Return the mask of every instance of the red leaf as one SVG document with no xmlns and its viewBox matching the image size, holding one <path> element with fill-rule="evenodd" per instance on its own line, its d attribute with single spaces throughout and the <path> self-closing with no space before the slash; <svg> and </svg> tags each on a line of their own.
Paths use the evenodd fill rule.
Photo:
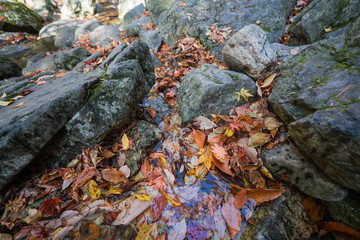
<svg viewBox="0 0 360 240">
<path fill-rule="evenodd" d="M 61 197 L 56 197 L 53 199 L 47 199 L 41 204 L 40 209 L 41 213 L 43 216 L 48 213 L 49 214 L 53 216 L 54 216 L 55 210 L 56 208 L 59 212 L 60 207 L 60 203 L 63 202 L 60 198 Z"/>
<path fill-rule="evenodd" d="M 165 197 L 161 194 L 159 194 L 154 200 L 152 204 L 152 211 L 153 221 L 157 221 L 158 219 L 161 215 L 165 207 L 167 202 Z"/>
<path fill-rule="evenodd" d="M 21 95 L 24 96 L 25 96 L 35 91 L 33 90 L 28 90 L 26 91 L 22 91 Z"/>
</svg>

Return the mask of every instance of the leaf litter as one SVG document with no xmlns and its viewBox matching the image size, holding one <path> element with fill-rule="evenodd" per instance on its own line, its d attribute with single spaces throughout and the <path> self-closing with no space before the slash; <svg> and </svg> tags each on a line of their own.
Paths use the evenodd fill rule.
<svg viewBox="0 0 360 240">
<path fill-rule="evenodd" d="M 14 235 L 14 239 L 43 239 L 88 238 L 90 230 L 92 238 L 105 239 L 119 235 L 119 225 L 129 225 L 138 233 L 136 239 L 226 239 L 238 237 L 247 224 L 254 224 L 252 217 L 255 207 L 279 197 L 282 193 L 281 186 L 263 165 L 260 154 L 269 144 L 276 145 L 279 137 L 278 128 L 283 124 L 268 111 L 266 98 L 262 98 L 254 103 L 249 103 L 237 108 L 228 116 L 213 115 L 213 120 L 201 115 L 187 126 L 182 126 L 180 117 L 176 109 L 160 123 L 159 127 L 163 133 L 164 140 L 143 160 L 139 171 L 134 177 L 130 178 L 131 169 L 126 164 L 127 151 L 135 146 L 125 131 L 119 136 L 117 142 L 104 146 L 97 146 L 93 149 L 86 148 L 64 168 L 56 169 L 24 184 L 1 199 L 5 207 L 0 223 Z M 177 106 L 176 95 L 182 77 L 189 71 L 207 63 L 217 64 L 221 69 L 225 69 L 195 38 L 185 37 L 178 40 L 173 48 L 163 45 L 157 55 L 164 65 L 155 69 L 156 83 L 151 92 L 164 96 L 170 105 Z M 216 25 L 211 25 L 208 36 L 215 42 L 223 42 L 231 32 L 230 28 L 219 29 Z M 108 55 L 110 49 L 101 49 L 102 59 L 87 62 L 83 72 L 93 71 Z M 265 97 L 274 84 L 274 73 L 262 83 L 257 83 Z M 324 228 L 344 235 L 357 234 L 345 227 L 337 227 L 330 221 Z M 252 96 L 245 88 L 235 94 L 247 101 Z M 90 44 L 85 36 L 78 44 L 90 49 Z M 153 119 L 156 114 L 156 110 L 151 106 L 147 109 Z M 308 211 L 315 207 L 309 203 Z M 130 42 L 135 39 L 122 39 Z"/>
</svg>

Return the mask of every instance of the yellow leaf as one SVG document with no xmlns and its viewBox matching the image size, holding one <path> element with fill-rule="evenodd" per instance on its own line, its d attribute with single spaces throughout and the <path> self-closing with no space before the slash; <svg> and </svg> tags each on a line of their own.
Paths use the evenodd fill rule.
<svg viewBox="0 0 360 240">
<path fill-rule="evenodd" d="M 276 73 L 271 74 L 269 77 L 266 78 L 264 82 L 260 85 L 261 88 L 265 88 L 269 86 L 270 86 L 274 79 L 276 75 Z"/>
<path fill-rule="evenodd" d="M 11 99 L 10 101 L 0 101 L 0 106 L 7 106 L 11 103 L 12 103 Z"/>
<path fill-rule="evenodd" d="M 123 134 L 121 141 L 122 142 L 122 146 L 123 150 L 125 150 L 129 149 L 130 143 L 130 141 L 126 134 L 124 132 L 124 136 Z"/>
<path fill-rule="evenodd" d="M 89 183 L 89 188 L 90 196 L 94 199 L 96 200 L 97 199 L 101 196 L 101 191 L 98 186 L 96 182 L 94 180 L 90 180 Z"/>
<path fill-rule="evenodd" d="M 248 101 L 248 97 L 253 97 L 253 95 L 249 93 L 249 90 L 247 90 L 243 88 L 242 88 L 240 92 L 236 92 L 237 96 L 237 101 L 240 101 L 241 97 L 243 97 L 245 101 Z"/>
<path fill-rule="evenodd" d="M 272 130 L 276 129 L 281 126 L 284 125 L 284 124 L 276 119 L 277 118 L 271 117 L 267 117 L 269 118 L 266 118 L 264 122 L 265 128 L 271 131 Z"/>
<path fill-rule="evenodd" d="M 0 98 L 4 98 L 8 95 L 4 92 Z"/>
<path fill-rule="evenodd" d="M 137 240 L 141 240 L 146 239 L 149 235 L 153 228 L 153 225 L 155 224 L 148 225 L 146 219 L 144 223 L 142 226 L 141 226 L 138 232 L 138 234 L 136 238 L 134 239 Z"/>
<path fill-rule="evenodd" d="M 275 181 L 275 180 L 272 175 L 268 170 L 266 167 L 262 166 L 260 169 L 261 173 L 266 176 L 266 177 Z"/>
<path fill-rule="evenodd" d="M 140 200 L 147 201 L 151 201 L 151 199 L 146 195 L 141 196 L 141 195 L 136 194 L 132 192 L 132 194 Z"/>
<path fill-rule="evenodd" d="M 225 134 L 229 137 L 230 137 L 234 134 L 232 130 L 230 130 L 232 129 L 228 127 L 226 130 Z"/>
<path fill-rule="evenodd" d="M 258 19 L 255 23 L 258 25 L 260 25 L 262 22 L 259 20 Z"/>
<path fill-rule="evenodd" d="M 196 154 L 200 155 L 199 160 L 199 164 L 204 163 L 205 167 L 209 170 L 211 166 L 212 158 L 210 151 L 208 149 L 204 150 L 206 149 L 202 149 Z"/>
<path fill-rule="evenodd" d="M 172 205 L 176 207 L 181 205 L 182 204 L 177 202 L 169 196 L 163 189 L 162 192 L 165 197 Z"/>
<path fill-rule="evenodd" d="M 260 133 L 256 133 L 252 135 L 249 140 L 248 146 L 252 147 L 261 146 L 265 144 L 269 141 L 271 135 L 270 134 Z"/>
<path fill-rule="evenodd" d="M 11 108 L 13 109 L 21 106 L 25 103 L 23 102 L 22 102 L 17 105 Z"/>
<path fill-rule="evenodd" d="M 325 28 L 325 32 L 331 32 L 332 30 L 331 26 L 330 28 Z"/>
<path fill-rule="evenodd" d="M 118 194 L 122 194 L 123 190 L 118 188 L 113 187 L 115 186 L 110 185 L 109 194 L 113 194 L 117 195 Z"/>
</svg>

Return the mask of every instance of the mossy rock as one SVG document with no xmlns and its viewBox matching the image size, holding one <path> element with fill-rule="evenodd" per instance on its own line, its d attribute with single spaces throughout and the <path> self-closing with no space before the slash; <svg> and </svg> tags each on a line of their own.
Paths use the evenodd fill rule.
<svg viewBox="0 0 360 240">
<path fill-rule="evenodd" d="M 28 32 L 36 35 L 43 26 L 41 17 L 36 13 L 32 10 L 28 8 L 23 4 L 15 1 L 14 2 L 10 2 L 0 1 L 0 15 L 4 22 L 2 30 L 12 32 Z"/>
</svg>

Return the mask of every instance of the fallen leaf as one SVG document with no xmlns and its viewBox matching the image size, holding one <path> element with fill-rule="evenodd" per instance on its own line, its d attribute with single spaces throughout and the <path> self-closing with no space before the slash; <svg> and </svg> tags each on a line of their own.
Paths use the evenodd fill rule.
<svg viewBox="0 0 360 240">
<path fill-rule="evenodd" d="M 47 81 L 37 81 L 37 83 L 36 81 L 37 85 L 42 85 L 47 83 Z"/>
<path fill-rule="evenodd" d="M 124 133 L 121 139 L 122 146 L 122 150 L 126 151 L 127 150 L 129 149 L 130 145 L 130 141 L 127 135 Z"/>
<path fill-rule="evenodd" d="M 359 232 L 352 228 L 347 226 L 342 223 L 338 222 L 326 222 L 324 225 L 324 229 L 328 232 L 334 232 L 345 239 L 345 240 L 360 239 L 360 232 Z"/>
<path fill-rule="evenodd" d="M 163 170 L 166 176 L 170 183 L 170 184 L 174 184 L 175 178 L 174 176 L 169 170 L 165 169 Z"/>
<path fill-rule="evenodd" d="M 267 189 L 258 188 L 254 189 L 246 189 L 246 192 L 247 198 L 250 198 L 256 201 L 258 204 L 264 202 L 273 200 L 277 198 L 282 195 L 282 190 L 278 189 Z"/>
<path fill-rule="evenodd" d="M 151 201 L 151 200 L 148 196 L 144 194 L 144 195 L 135 194 L 133 191 L 132 194 L 140 200 L 145 201 Z"/>
<path fill-rule="evenodd" d="M 273 177 L 272 175 L 265 166 L 261 166 L 260 171 L 263 175 L 270 179 L 274 181 L 276 181 Z"/>
<path fill-rule="evenodd" d="M 257 157 L 258 155 L 257 150 L 253 147 L 249 147 L 248 145 L 248 141 L 250 141 L 246 138 L 242 138 L 237 142 L 238 146 L 242 148 L 244 151 L 245 156 L 249 158 L 251 161 L 251 162 L 255 163 L 259 162 L 259 158 Z"/>
<path fill-rule="evenodd" d="M 313 223 L 317 223 L 321 221 L 323 221 L 325 213 L 324 210 L 322 203 L 318 200 L 308 196 L 302 200 L 302 204 L 309 217 L 310 221 Z"/>
<path fill-rule="evenodd" d="M 113 157 L 115 154 L 106 148 L 104 147 L 100 147 L 100 150 L 104 158 L 107 159 Z"/>
<path fill-rule="evenodd" d="M 143 225 L 142 225 L 138 231 L 138 235 L 136 236 L 135 240 L 142 240 L 147 239 L 148 236 L 149 238 L 149 235 L 153 228 L 153 224 L 148 225 L 146 219 Z"/>
<path fill-rule="evenodd" d="M 181 2 L 177 4 L 177 6 L 182 7 L 186 7 L 186 3 L 182 2 Z"/>
<path fill-rule="evenodd" d="M 4 106 L 2 107 L 7 106 L 14 101 L 11 100 L 9 101 L 0 101 L 0 106 Z"/>
<path fill-rule="evenodd" d="M 124 174 L 125 178 L 129 178 L 131 174 L 131 169 L 126 165 L 122 166 L 119 170 L 120 171 Z"/>
<path fill-rule="evenodd" d="M 148 172 L 152 171 L 151 170 L 150 162 L 149 157 L 146 157 L 143 161 L 142 165 L 141 166 L 141 171 L 142 175 L 146 178 L 148 177 Z"/>
<path fill-rule="evenodd" d="M 264 124 L 266 129 L 270 130 L 270 131 L 275 129 L 285 124 L 283 124 L 283 123 L 279 121 L 274 117 L 269 117 L 265 119 Z"/>
<path fill-rule="evenodd" d="M 22 102 L 17 105 L 11 108 L 13 109 L 21 106 L 25 103 L 23 102 Z"/>
<path fill-rule="evenodd" d="M 259 20 L 258 19 L 255 23 L 258 25 L 260 25 L 262 22 Z"/>
<path fill-rule="evenodd" d="M 249 142 L 248 145 L 252 147 L 256 147 L 261 146 L 265 144 L 269 141 L 270 137 L 270 134 L 260 133 L 255 133 L 249 138 Z"/>
<path fill-rule="evenodd" d="M 241 209 L 242 209 L 245 203 L 246 199 L 246 191 L 245 189 L 241 189 L 236 195 L 235 197 L 234 204 L 235 207 L 240 210 Z"/>
<path fill-rule="evenodd" d="M 213 158 L 209 150 L 206 148 L 207 149 L 202 149 L 196 154 L 200 155 L 199 158 L 198 164 L 204 163 L 205 167 L 209 170 L 211 166 L 211 164 L 213 160 Z"/>
<path fill-rule="evenodd" d="M 123 180 L 121 179 L 124 177 L 124 173 L 114 168 L 109 168 L 111 169 L 104 169 L 101 173 L 103 179 L 109 182 L 114 183 L 118 183 Z"/>
<path fill-rule="evenodd" d="M 32 224 L 39 221 L 42 218 L 43 214 L 38 210 L 34 208 L 29 208 L 28 211 L 28 215 L 24 218 L 20 220 L 23 221 L 29 224 Z M 1 240 L 1 236 L 0 238 Z"/>
<path fill-rule="evenodd" d="M 275 73 L 272 74 L 264 80 L 264 81 L 260 86 L 261 88 L 265 88 L 269 87 L 272 83 L 277 74 Z"/>
<path fill-rule="evenodd" d="M 242 88 L 240 92 L 235 92 L 237 95 L 237 101 L 240 101 L 240 98 L 243 97 L 245 101 L 248 101 L 248 97 L 253 97 L 253 95 L 249 93 L 249 90 L 247 90 L 243 88 Z"/>
<path fill-rule="evenodd" d="M 164 197 L 161 193 L 157 195 L 157 196 L 154 200 L 151 207 L 152 211 L 153 221 L 157 221 L 159 217 L 160 217 L 162 213 L 165 208 L 167 202 L 165 197 Z"/>
<path fill-rule="evenodd" d="M 56 197 L 52 199 L 47 199 L 44 201 L 42 203 L 40 207 L 41 214 L 44 216 L 46 214 L 48 214 L 54 217 L 55 213 L 55 210 L 60 210 L 60 203 L 64 202 L 59 198 L 61 197 Z"/>
<path fill-rule="evenodd" d="M 151 117 L 154 119 L 156 115 L 156 111 L 155 110 L 150 104 L 147 108 L 148 111 Z"/>
<path fill-rule="evenodd" d="M 173 227 L 169 229 L 168 234 L 168 239 L 175 240 L 181 240 L 185 239 L 187 231 L 187 227 L 185 218 L 184 217 L 181 221 L 176 223 Z"/>
<path fill-rule="evenodd" d="M 228 164 L 226 163 L 220 162 L 218 159 L 214 158 L 213 159 L 214 165 L 217 167 L 223 172 L 231 176 L 234 176 Z"/>
<path fill-rule="evenodd" d="M 182 204 L 177 202 L 169 196 L 163 189 L 162 192 L 162 193 L 167 200 L 168 201 L 170 202 L 172 206 L 176 207 L 181 205 Z"/>
<path fill-rule="evenodd" d="M 234 238 L 236 234 L 240 231 L 242 220 L 240 211 L 235 207 L 234 203 L 234 199 L 233 197 L 229 197 L 228 201 L 225 203 L 223 205 L 221 209 L 221 213 L 225 221 L 227 226 L 230 233 L 231 238 Z"/>
<path fill-rule="evenodd" d="M 202 149 L 204 147 L 204 143 L 206 138 L 206 136 L 203 132 L 199 131 L 200 130 L 193 129 L 191 133 L 192 137 L 193 136 L 195 143 L 198 147 L 200 149 Z"/>
<path fill-rule="evenodd" d="M 7 95 L 4 91 L 2 95 L 0 98 L 5 98 Z"/>
<path fill-rule="evenodd" d="M 229 156 L 225 149 L 221 146 L 217 144 L 216 144 L 211 147 L 211 151 L 217 159 L 223 163 L 227 164 L 229 160 Z"/>
<path fill-rule="evenodd" d="M 90 196 L 91 197 L 96 200 L 100 198 L 101 194 L 101 190 L 99 189 L 98 185 L 94 180 L 90 180 L 88 183 Z"/>
<path fill-rule="evenodd" d="M 332 28 L 330 27 L 328 28 L 326 28 L 324 29 L 326 33 L 333 31 L 332 30 Z"/>
<path fill-rule="evenodd" d="M 217 126 L 216 124 L 207 118 L 203 116 L 199 116 L 193 120 L 193 125 L 201 130 L 207 130 L 212 129 Z"/>
<path fill-rule="evenodd" d="M 94 176 L 99 176 L 100 178 L 100 173 L 98 171 L 95 167 L 88 167 L 78 175 L 74 183 L 74 188 L 77 188 L 82 186 L 83 185 Z"/>
</svg>

